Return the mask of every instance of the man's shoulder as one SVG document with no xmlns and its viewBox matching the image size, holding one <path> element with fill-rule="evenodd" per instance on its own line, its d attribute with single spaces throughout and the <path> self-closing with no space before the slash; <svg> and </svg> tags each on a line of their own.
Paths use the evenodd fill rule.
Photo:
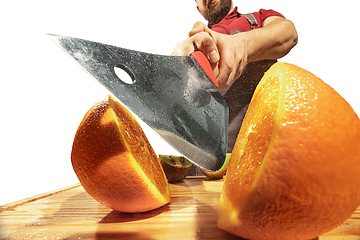
<svg viewBox="0 0 360 240">
<path fill-rule="evenodd" d="M 264 21 L 269 17 L 276 16 L 280 17 L 285 18 L 282 14 L 272 9 L 261 9 L 257 12 L 253 12 L 254 15 L 258 21 L 261 26 L 263 22 Z"/>
<path fill-rule="evenodd" d="M 235 30 L 238 32 L 242 32 L 250 30 L 255 28 L 262 27 L 262 25 L 266 18 L 273 16 L 277 16 L 282 17 L 284 18 L 282 14 L 274 10 L 270 9 L 261 9 L 257 12 L 250 13 L 244 14 L 238 13 L 238 17 L 232 18 L 228 18 L 224 19 L 218 23 L 211 26 L 209 28 L 217 32 L 225 34 L 231 34 Z"/>
</svg>

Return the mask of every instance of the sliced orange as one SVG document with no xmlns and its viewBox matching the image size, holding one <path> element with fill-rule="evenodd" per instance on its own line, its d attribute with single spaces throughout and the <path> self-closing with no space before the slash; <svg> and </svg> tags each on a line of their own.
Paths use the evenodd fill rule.
<svg viewBox="0 0 360 240">
<path fill-rule="evenodd" d="M 360 120 L 349 104 L 333 89 L 311 73 L 294 65 L 283 63 L 276 63 L 266 73 L 257 87 L 246 115 L 229 162 L 218 209 L 218 226 L 226 231 L 247 239 L 312 239 L 334 228 L 349 217 L 360 204 Z"/>
<path fill-rule="evenodd" d="M 166 204 L 170 201 L 170 192 L 166 177 L 157 156 L 137 121 L 132 114 L 116 101 L 112 97 L 108 96 L 105 100 L 101 101 L 96 104 L 87 112 L 79 126 L 74 139 L 71 157 L 73 168 L 84 189 L 96 200 L 112 209 L 123 212 L 141 212 L 151 210 L 162 206 Z"/>
</svg>

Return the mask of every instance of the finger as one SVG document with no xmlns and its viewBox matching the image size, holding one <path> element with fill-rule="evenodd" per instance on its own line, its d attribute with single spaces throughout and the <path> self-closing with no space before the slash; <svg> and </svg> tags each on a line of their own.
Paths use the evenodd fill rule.
<svg viewBox="0 0 360 240">
<path fill-rule="evenodd" d="M 218 63 L 213 63 L 215 64 L 211 64 L 212 70 L 213 68 L 213 72 L 214 74 L 216 79 L 218 77 L 219 73 Z"/>
<path fill-rule="evenodd" d="M 246 62 L 242 60 L 237 66 L 239 67 L 235 68 L 236 64 L 232 65 L 234 66 L 232 68 L 231 65 L 227 65 L 227 67 L 226 69 L 225 67 L 221 68 L 221 71 L 223 71 L 221 77 L 219 72 L 219 76 L 217 79 L 218 83 L 220 80 L 221 84 L 221 86 L 219 82 L 219 91 L 229 88 L 233 83 L 235 81 L 240 77 L 246 66 Z M 226 72 L 226 71 L 227 68 L 231 71 L 229 72 L 230 71 Z M 224 79 L 227 77 L 227 80 Z M 224 70 L 224 69 L 225 69 L 225 73 Z M 228 77 L 227 75 L 228 73 Z M 219 77 L 219 81 L 218 79 Z"/>
<path fill-rule="evenodd" d="M 193 39 L 194 46 L 195 50 L 198 50 L 202 52 L 206 55 L 210 62 L 211 63 L 215 63 L 219 61 L 220 57 L 215 40 L 208 34 L 203 32 L 197 34 L 192 37 Z"/>
<path fill-rule="evenodd" d="M 219 67 L 219 74 L 217 78 L 216 78 L 219 85 L 219 91 L 226 89 L 229 87 L 229 81 L 228 81 L 232 72 L 232 68 L 227 65 L 223 65 Z"/>
<path fill-rule="evenodd" d="M 174 56 L 187 56 L 191 53 L 195 51 L 194 45 L 192 40 L 188 39 L 187 39 L 178 43 L 174 49 L 171 55 Z"/>
<path fill-rule="evenodd" d="M 207 33 L 211 34 L 209 29 L 205 24 L 200 21 L 197 21 L 193 26 L 193 27 L 188 34 L 189 36 L 190 37 L 200 32 L 209 32 Z"/>
<path fill-rule="evenodd" d="M 219 84 L 219 90 L 221 90 L 225 89 L 229 87 L 229 81 L 234 74 L 235 62 L 235 56 L 233 51 L 228 49 L 227 50 L 223 49 L 221 52 L 221 57 L 219 63 L 219 75 L 217 76 L 217 80 Z"/>
</svg>

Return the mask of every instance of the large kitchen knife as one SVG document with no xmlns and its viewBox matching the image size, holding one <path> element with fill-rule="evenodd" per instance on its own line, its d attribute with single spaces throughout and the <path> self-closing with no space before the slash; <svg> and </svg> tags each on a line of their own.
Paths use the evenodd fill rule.
<svg viewBox="0 0 360 240">
<path fill-rule="evenodd" d="M 222 167 L 226 156 L 228 123 L 228 106 L 216 86 L 216 80 L 212 82 L 204 69 L 208 63 L 205 56 L 201 52 L 188 56 L 166 56 L 146 53 L 117 47 L 81 39 L 48 34 L 52 40 L 80 64 L 88 73 L 109 90 L 112 95 L 116 98 L 134 114 L 140 118 L 173 147 L 196 165 L 214 172 Z M 131 79 L 130 83 L 122 80 L 116 72 L 118 68 L 126 72 Z"/>
</svg>

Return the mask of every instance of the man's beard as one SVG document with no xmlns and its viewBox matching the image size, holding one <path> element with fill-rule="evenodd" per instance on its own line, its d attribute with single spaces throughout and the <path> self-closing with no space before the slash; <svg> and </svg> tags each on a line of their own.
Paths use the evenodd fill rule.
<svg viewBox="0 0 360 240">
<path fill-rule="evenodd" d="M 229 12 L 231 8 L 232 4 L 232 0 L 221 0 L 221 1 L 218 7 L 210 10 L 208 9 L 205 10 L 202 14 L 205 19 L 211 23 L 217 23 L 221 21 Z"/>
</svg>

